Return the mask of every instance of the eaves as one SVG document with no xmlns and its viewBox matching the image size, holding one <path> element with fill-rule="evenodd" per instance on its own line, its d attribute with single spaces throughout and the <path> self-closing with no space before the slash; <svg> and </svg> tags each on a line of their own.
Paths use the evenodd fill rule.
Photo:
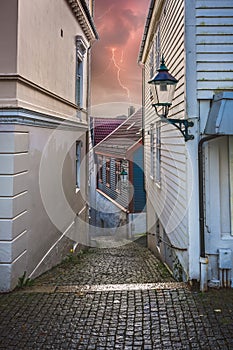
<svg viewBox="0 0 233 350">
<path fill-rule="evenodd" d="M 89 41 L 92 41 L 96 39 L 99 39 L 98 33 L 94 24 L 92 17 L 86 4 L 85 0 L 79 0 L 81 1 L 75 0 L 67 0 L 68 3 L 71 9 L 84 32 L 86 36 Z"/>
<path fill-rule="evenodd" d="M 154 29 L 158 23 L 160 18 L 161 12 L 164 2 L 164 0 L 151 0 L 149 10 L 146 21 L 143 35 L 140 48 L 138 59 L 138 63 L 140 63 L 145 64 L 148 53 L 150 49 L 154 34 Z"/>
</svg>

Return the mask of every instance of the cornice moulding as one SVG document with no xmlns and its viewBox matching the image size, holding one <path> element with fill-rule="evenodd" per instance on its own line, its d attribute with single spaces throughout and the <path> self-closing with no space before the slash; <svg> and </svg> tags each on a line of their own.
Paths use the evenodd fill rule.
<svg viewBox="0 0 233 350">
<path fill-rule="evenodd" d="M 36 112 L 24 109 L 14 109 L 0 109 L 0 124 L 17 124 L 30 126 L 50 128 L 69 129 L 83 129 L 84 131 L 88 129 L 88 124 L 79 120 L 75 120 L 75 118 L 69 119 L 56 117 L 54 116 L 37 113 Z"/>
</svg>

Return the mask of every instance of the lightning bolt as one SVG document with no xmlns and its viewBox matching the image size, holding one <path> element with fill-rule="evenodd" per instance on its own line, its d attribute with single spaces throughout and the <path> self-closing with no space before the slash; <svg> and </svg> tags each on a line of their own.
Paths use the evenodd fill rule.
<svg viewBox="0 0 233 350">
<path fill-rule="evenodd" d="M 121 81 L 120 76 L 121 69 L 119 65 L 118 65 L 116 61 L 115 54 L 116 48 L 111 48 L 112 54 L 111 60 L 116 68 L 117 70 L 117 79 L 119 84 L 121 88 L 125 90 L 127 94 L 127 97 L 130 98 L 130 93 L 129 89 L 125 86 L 123 84 Z M 121 54 L 121 59 L 120 61 L 122 64 L 123 60 L 123 50 Z"/>
</svg>

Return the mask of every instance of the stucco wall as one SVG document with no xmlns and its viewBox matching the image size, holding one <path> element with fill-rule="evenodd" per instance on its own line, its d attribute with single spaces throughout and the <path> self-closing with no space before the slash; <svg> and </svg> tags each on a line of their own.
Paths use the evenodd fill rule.
<svg viewBox="0 0 233 350">
<path fill-rule="evenodd" d="M 90 38 L 94 39 L 93 33 L 83 32 L 77 18 L 66 0 L 1 0 L 0 5 L 0 47 L 1 51 L 0 64 L 0 209 L 0 290 L 11 290 L 26 270 L 28 277 L 34 277 L 61 260 L 70 245 L 80 243 L 88 245 L 88 228 L 86 223 L 88 219 L 87 176 L 88 168 L 86 156 L 87 152 L 87 121 L 88 83 L 89 78 L 88 65 Z M 83 110 L 75 104 L 76 58 L 76 37 L 81 35 L 86 51 L 83 49 Z M 81 171 L 80 188 L 76 188 L 76 140 L 81 141 Z M 82 22 L 82 28 L 89 25 Z"/>
<path fill-rule="evenodd" d="M 28 79 L 66 99 L 75 102 L 75 85 L 76 63 L 76 35 L 83 35 L 85 41 L 85 37 L 67 2 L 63 0 L 38 1 L 36 0 L 19 0 L 19 34 L 18 45 L 19 49 L 18 73 Z M 84 66 L 84 77 L 86 76 L 87 68 L 86 63 Z"/>
<path fill-rule="evenodd" d="M 39 112 L 52 114 L 56 116 L 70 118 L 77 118 L 77 109 L 75 102 L 76 60 L 76 36 L 82 36 L 87 50 L 89 44 L 77 20 L 68 4 L 65 0 L 38 1 L 36 0 L 2 0 L 0 6 L 0 12 L 2 17 L 0 23 L 1 34 L 0 46 L 2 54 L 0 60 L 0 74 L 2 73 L 0 84 L 0 104 L 9 107 L 22 107 Z M 87 109 L 88 59 L 88 49 L 84 55 L 83 66 L 83 108 Z M 86 114 L 80 111 L 78 116 L 83 120 L 87 119 Z"/>
<path fill-rule="evenodd" d="M 11 290 L 17 283 L 19 277 L 26 271 L 28 276 L 35 277 L 60 261 L 74 243 L 89 244 L 85 222 L 87 218 L 85 178 L 86 180 L 85 141 L 82 148 L 83 160 L 81 170 L 82 185 L 80 190 L 76 190 L 75 143 L 77 139 L 84 141 L 85 135 L 75 131 L 39 128 L 24 126 L 4 126 L 0 126 L 1 163 L 0 170 L 0 209 L 1 213 L 0 226 L 0 257 L 1 261 L 0 268 L 0 290 Z"/>
<path fill-rule="evenodd" d="M 17 69 L 17 25 L 18 5 L 17 7 L 18 0 L 1 0 L 0 9 L 0 53 L 1 51 L 0 60 L 0 73 L 10 73 L 8 72 L 16 73 Z"/>
</svg>

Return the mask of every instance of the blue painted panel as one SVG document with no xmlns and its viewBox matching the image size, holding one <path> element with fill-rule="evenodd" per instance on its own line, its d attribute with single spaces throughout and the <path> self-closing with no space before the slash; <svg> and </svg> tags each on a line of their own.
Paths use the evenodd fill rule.
<svg viewBox="0 0 233 350">
<path fill-rule="evenodd" d="M 146 194 L 144 190 L 144 179 L 143 158 L 143 147 L 141 147 L 137 150 L 136 150 L 133 156 L 133 175 L 134 195 L 133 204 L 134 208 L 134 212 L 140 212 L 144 210 L 145 210 L 146 200 Z"/>
</svg>

